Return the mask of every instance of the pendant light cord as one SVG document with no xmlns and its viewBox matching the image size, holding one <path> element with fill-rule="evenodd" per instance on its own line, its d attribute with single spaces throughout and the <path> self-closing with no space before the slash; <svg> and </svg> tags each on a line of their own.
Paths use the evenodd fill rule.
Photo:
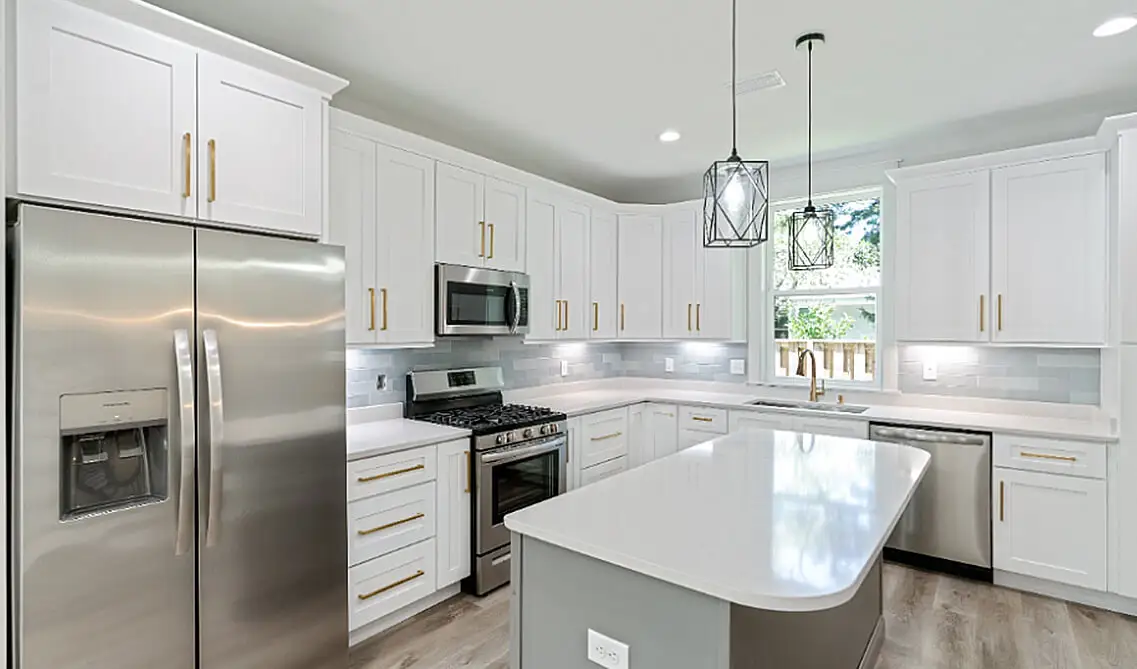
<svg viewBox="0 0 1137 669">
<path fill-rule="evenodd" d="M 737 0 L 732 0 L 732 39 L 731 43 L 732 65 L 732 157 L 737 158 L 737 111 L 736 107 L 737 99 L 736 89 L 737 49 Z"/>
<path fill-rule="evenodd" d="M 807 194 L 808 206 L 812 208 L 812 62 L 813 40 L 808 42 L 808 139 L 808 159 Z"/>
</svg>

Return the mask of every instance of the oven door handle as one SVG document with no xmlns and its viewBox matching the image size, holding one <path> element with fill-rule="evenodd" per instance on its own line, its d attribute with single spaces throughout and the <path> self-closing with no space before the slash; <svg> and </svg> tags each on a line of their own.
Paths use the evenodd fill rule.
<svg viewBox="0 0 1137 669">
<path fill-rule="evenodd" d="M 554 441 L 523 448 L 516 449 L 501 453 L 488 453 L 480 456 L 482 464 L 497 464 L 510 462 L 545 453 L 557 451 L 567 442 L 564 438 L 559 438 Z"/>
<path fill-rule="evenodd" d="M 512 321 L 510 324 L 510 332 L 515 334 L 520 325 L 521 315 L 521 304 L 520 289 L 515 281 L 511 281 L 510 284 L 511 293 L 515 306 Z"/>
</svg>

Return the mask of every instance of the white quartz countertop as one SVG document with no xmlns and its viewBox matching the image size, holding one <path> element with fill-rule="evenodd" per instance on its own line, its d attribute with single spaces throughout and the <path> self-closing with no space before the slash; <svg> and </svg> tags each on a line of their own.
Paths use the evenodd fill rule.
<svg viewBox="0 0 1137 669">
<path fill-rule="evenodd" d="M 747 405 L 753 401 L 764 397 L 759 390 L 741 387 L 738 393 L 719 392 L 661 387 L 583 390 L 520 398 L 515 401 L 543 406 L 565 413 L 572 417 L 644 402 L 710 406 L 728 409 L 742 409 L 774 413 L 830 417 L 839 419 L 897 423 L 922 426 L 963 429 L 1054 438 L 1068 438 L 1102 442 L 1117 441 L 1116 430 L 1108 420 L 1093 421 L 1068 418 L 940 409 L 899 405 L 870 405 L 867 411 L 859 414 L 828 412 L 814 410 Z"/>
<path fill-rule="evenodd" d="M 861 585 L 925 472 L 931 456 L 913 447 L 854 439 L 750 430 L 719 438 L 508 515 L 504 523 L 511 531 L 723 600 L 755 608 L 780 611 L 817 611 L 847 603 Z"/>
<path fill-rule="evenodd" d="M 356 424 L 347 426 L 347 460 L 352 461 L 421 446 L 468 438 L 471 432 L 467 430 L 400 418 L 393 418 Z"/>
</svg>

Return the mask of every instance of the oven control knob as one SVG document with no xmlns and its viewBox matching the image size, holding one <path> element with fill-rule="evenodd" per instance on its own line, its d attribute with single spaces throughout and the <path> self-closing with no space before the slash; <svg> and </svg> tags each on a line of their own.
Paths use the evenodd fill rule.
<svg viewBox="0 0 1137 669">
<path fill-rule="evenodd" d="M 503 435 L 498 434 L 495 440 L 496 444 L 500 445 L 505 443 L 506 440 L 504 435 Z"/>
<path fill-rule="evenodd" d="M 548 434 L 550 429 L 549 426 L 545 425 L 540 427 L 540 435 L 544 435 Z"/>
<path fill-rule="evenodd" d="M 528 438 L 532 437 L 533 433 L 533 429 L 528 428 L 524 430 L 523 435 L 524 438 Z"/>
<path fill-rule="evenodd" d="M 549 429 L 551 433 L 555 433 L 559 432 L 559 426 L 554 424 L 549 426 Z"/>
<path fill-rule="evenodd" d="M 510 433 L 507 433 L 505 439 L 507 443 L 511 443 L 514 439 L 514 435 L 511 431 Z"/>
</svg>

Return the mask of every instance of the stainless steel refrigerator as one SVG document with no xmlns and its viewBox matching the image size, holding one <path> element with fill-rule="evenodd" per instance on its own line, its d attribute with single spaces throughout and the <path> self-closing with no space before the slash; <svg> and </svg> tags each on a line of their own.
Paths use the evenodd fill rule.
<svg viewBox="0 0 1137 669">
<path fill-rule="evenodd" d="M 13 655 L 20 669 L 343 669 L 347 663 L 344 267 L 342 249 L 318 244 L 22 204 L 9 231 L 9 351 L 11 395 Z"/>
</svg>

